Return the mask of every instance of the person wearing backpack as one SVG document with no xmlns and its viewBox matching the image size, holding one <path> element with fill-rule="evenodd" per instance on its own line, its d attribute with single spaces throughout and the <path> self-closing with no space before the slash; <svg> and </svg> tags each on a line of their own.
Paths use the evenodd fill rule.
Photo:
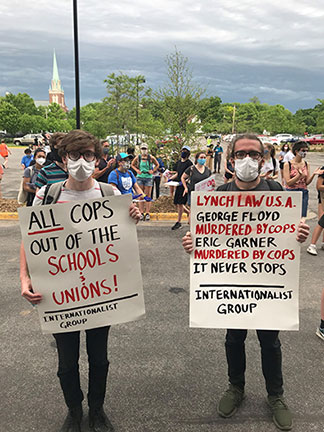
<svg viewBox="0 0 324 432">
<path fill-rule="evenodd" d="M 59 151 L 59 155 L 67 166 L 69 174 L 67 180 L 59 183 L 49 184 L 39 190 L 34 201 L 34 205 L 62 203 L 72 201 L 87 200 L 101 197 L 105 195 L 120 195 L 119 191 L 110 185 L 99 183 L 92 177 L 96 161 L 101 157 L 102 149 L 97 139 L 88 132 L 80 130 L 75 130 L 68 133 L 62 141 Z M 89 408 L 89 422 L 90 430 L 94 432 L 113 432 L 113 427 L 103 409 L 105 397 L 109 362 L 107 356 L 107 348 L 110 325 L 85 331 L 86 335 L 89 370 L 88 402 Z M 81 432 L 82 408 L 83 395 L 80 384 L 79 363 L 80 331 L 53 334 L 56 341 L 59 365 L 58 370 L 58 375 L 66 404 L 68 408 L 68 413 L 60 432 Z M 34 292 L 28 270 L 23 243 L 20 252 L 20 267 L 21 295 L 32 304 L 38 304 L 43 300 L 40 293 Z M 138 222 L 140 216 L 139 209 L 132 203 L 129 208 L 129 214 L 134 222 Z"/>
<path fill-rule="evenodd" d="M 235 177 L 234 181 L 219 186 L 216 191 L 283 191 L 283 186 L 274 180 L 262 178 L 259 173 L 263 163 L 264 153 L 263 143 L 254 135 L 250 134 L 237 135 L 232 142 L 232 149 L 231 160 L 234 167 Z M 279 338 L 279 330 L 256 330 L 261 349 L 262 370 L 265 380 L 268 396 L 267 400 L 276 426 L 281 430 L 290 430 L 292 426 L 292 415 L 283 397 L 283 384 L 281 344 Z M 246 359 L 245 354 L 245 340 L 247 336 L 247 330 L 241 329 L 227 329 L 225 347 L 228 370 L 229 386 L 219 401 L 217 409 L 219 415 L 224 418 L 230 418 L 235 414 L 244 399 Z M 301 220 L 297 232 L 297 241 L 303 242 L 307 239 L 310 227 Z M 190 232 L 187 232 L 182 241 L 184 250 L 188 253 L 194 252 L 194 243 Z"/>
<path fill-rule="evenodd" d="M 159 164 L 155 157 L 149 154 L 147 144 L 142 143 L 140 148 L 141 150 L 141 154 L 135 157 L 132 162 L 131 167 L 136 171 L 137 175 L 137 182 L 139 186 L 142 190 L 145 196 L 150 197 L 152 189 L 153 183 L 153 176 L 159 168 Z M 141 212 L 141 219 L 146 221 L 150 220 L 150 214 L 151 202 L 141 199 L 139 202 L 139 208 Z"/>
<path fill-rule="evenodd" d="M 108 184 L 109 184 L 115 187 L 123 194 L 131 194 L 134 188 L 136 195 L 143 195 L 142 189 L 138 186 L 136 178 L 130 170 L 131 162 L 130 163 L 131 157 L 129 154 L 123 153 L 117 154 L 116 160 L 118 167 L 109 174 L 108 180 Z"/>
</svg>

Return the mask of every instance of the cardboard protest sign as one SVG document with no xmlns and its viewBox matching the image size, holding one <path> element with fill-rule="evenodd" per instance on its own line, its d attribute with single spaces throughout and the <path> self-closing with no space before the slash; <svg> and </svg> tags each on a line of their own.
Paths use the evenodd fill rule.
<svg viewBox="0 0 324 432">
<path fill-rule="evenodd" d="M 245 329 L 262 329 L 299 330 L 298 304 L 300 246 L 296 240 L 297 230 L 301 212 L 301 193 L 297 192 L 290 193 L 282 192 L 192 192 L 191 232 L 195 249 L 191 254 L 190 265 L 190 327 Z"/>
<path fill-rule="evenodd" d="M 20 208 L 19 213 L 20 224 L 27 261 L 34 291 L 40 292 L 43 297 L 41 303 L 37 306 L 43 333 L 55 333 L 82 330 L 130 321 L 140 318 L 145 314 L 136 227 L 129 215 L 129 206 L 131 202 L 131 195 L 105 197 L 86 201 L 72 201 L 68 203 Z"/>
<path fill-rule="evenodd" d="M 216 175 L 214 174 L 212 175 L 206 179 L 201 181 L 201 182 L 195 184 L 195 191 L 214 191 L 216 186 Z"/>
</svg>

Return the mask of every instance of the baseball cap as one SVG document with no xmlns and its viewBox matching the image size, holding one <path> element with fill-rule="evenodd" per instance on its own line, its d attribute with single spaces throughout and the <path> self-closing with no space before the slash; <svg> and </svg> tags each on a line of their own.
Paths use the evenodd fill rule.
<svg viewBox="0 0 324 432">
<path fill-rule="evenodd" d="M 143 149 L 148 149 L 148 145 L 144 143 L 140 145 L 140 148 Z"/>
<path fill-rule="evenodd" d="M 189 151 L 190 153 L 191 150 L 189 146 L 185 145 L 181 148 L 184 149 L 185 149 Z"/>
<path fill-rule="evenodd" d="M 131 156 L 126 153 L 119 153 L 116 157 L 116 161 L 118 162 L 122 160 L 130 157 Z"/>
</svg>

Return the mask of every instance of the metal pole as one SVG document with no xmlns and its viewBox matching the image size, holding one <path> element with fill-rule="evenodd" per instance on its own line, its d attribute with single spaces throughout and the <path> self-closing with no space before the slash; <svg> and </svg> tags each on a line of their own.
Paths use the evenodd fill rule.
<svg viewBox="0 0 324 432">
<path fill-rule="evenodd" d="M 78 32 L 77 9 L 77 0 L 73 0 L 73 11 L 74 33 L 74 50 L 75 72 L 75 94 L 76 116 L 76 128 L 80 130 L 80 97 L 79 74 L 79 63 L 78 40 Z"/>
</svg>

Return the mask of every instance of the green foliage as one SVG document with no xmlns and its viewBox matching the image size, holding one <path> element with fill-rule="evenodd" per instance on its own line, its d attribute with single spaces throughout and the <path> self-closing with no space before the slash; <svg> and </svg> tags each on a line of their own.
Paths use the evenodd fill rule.
<svg viewBox="0 0 324 432">
<path fill-rule="evenodd" d="M 20 114 L 17 108 L 13 105 L 1 99 L 0 104 L 0 128 L 1 130 L 5 130 L 9 133 L 14 134 L 18 132 L 19 131 L 20 121 Z"/>
<path fill-rule="evenodd" d="M 35 115 L 37 114 L 37 109 L 35 105 L 34 101 L 28 94 L 24 93 L 19 93 L 15 95 L 11 93 L 7 93 L 5 97 L 1 98 L 6 102 L 9 103 L 15 107 L 16 107 L 20 114 L 24 114 Z"/>
</svg>

